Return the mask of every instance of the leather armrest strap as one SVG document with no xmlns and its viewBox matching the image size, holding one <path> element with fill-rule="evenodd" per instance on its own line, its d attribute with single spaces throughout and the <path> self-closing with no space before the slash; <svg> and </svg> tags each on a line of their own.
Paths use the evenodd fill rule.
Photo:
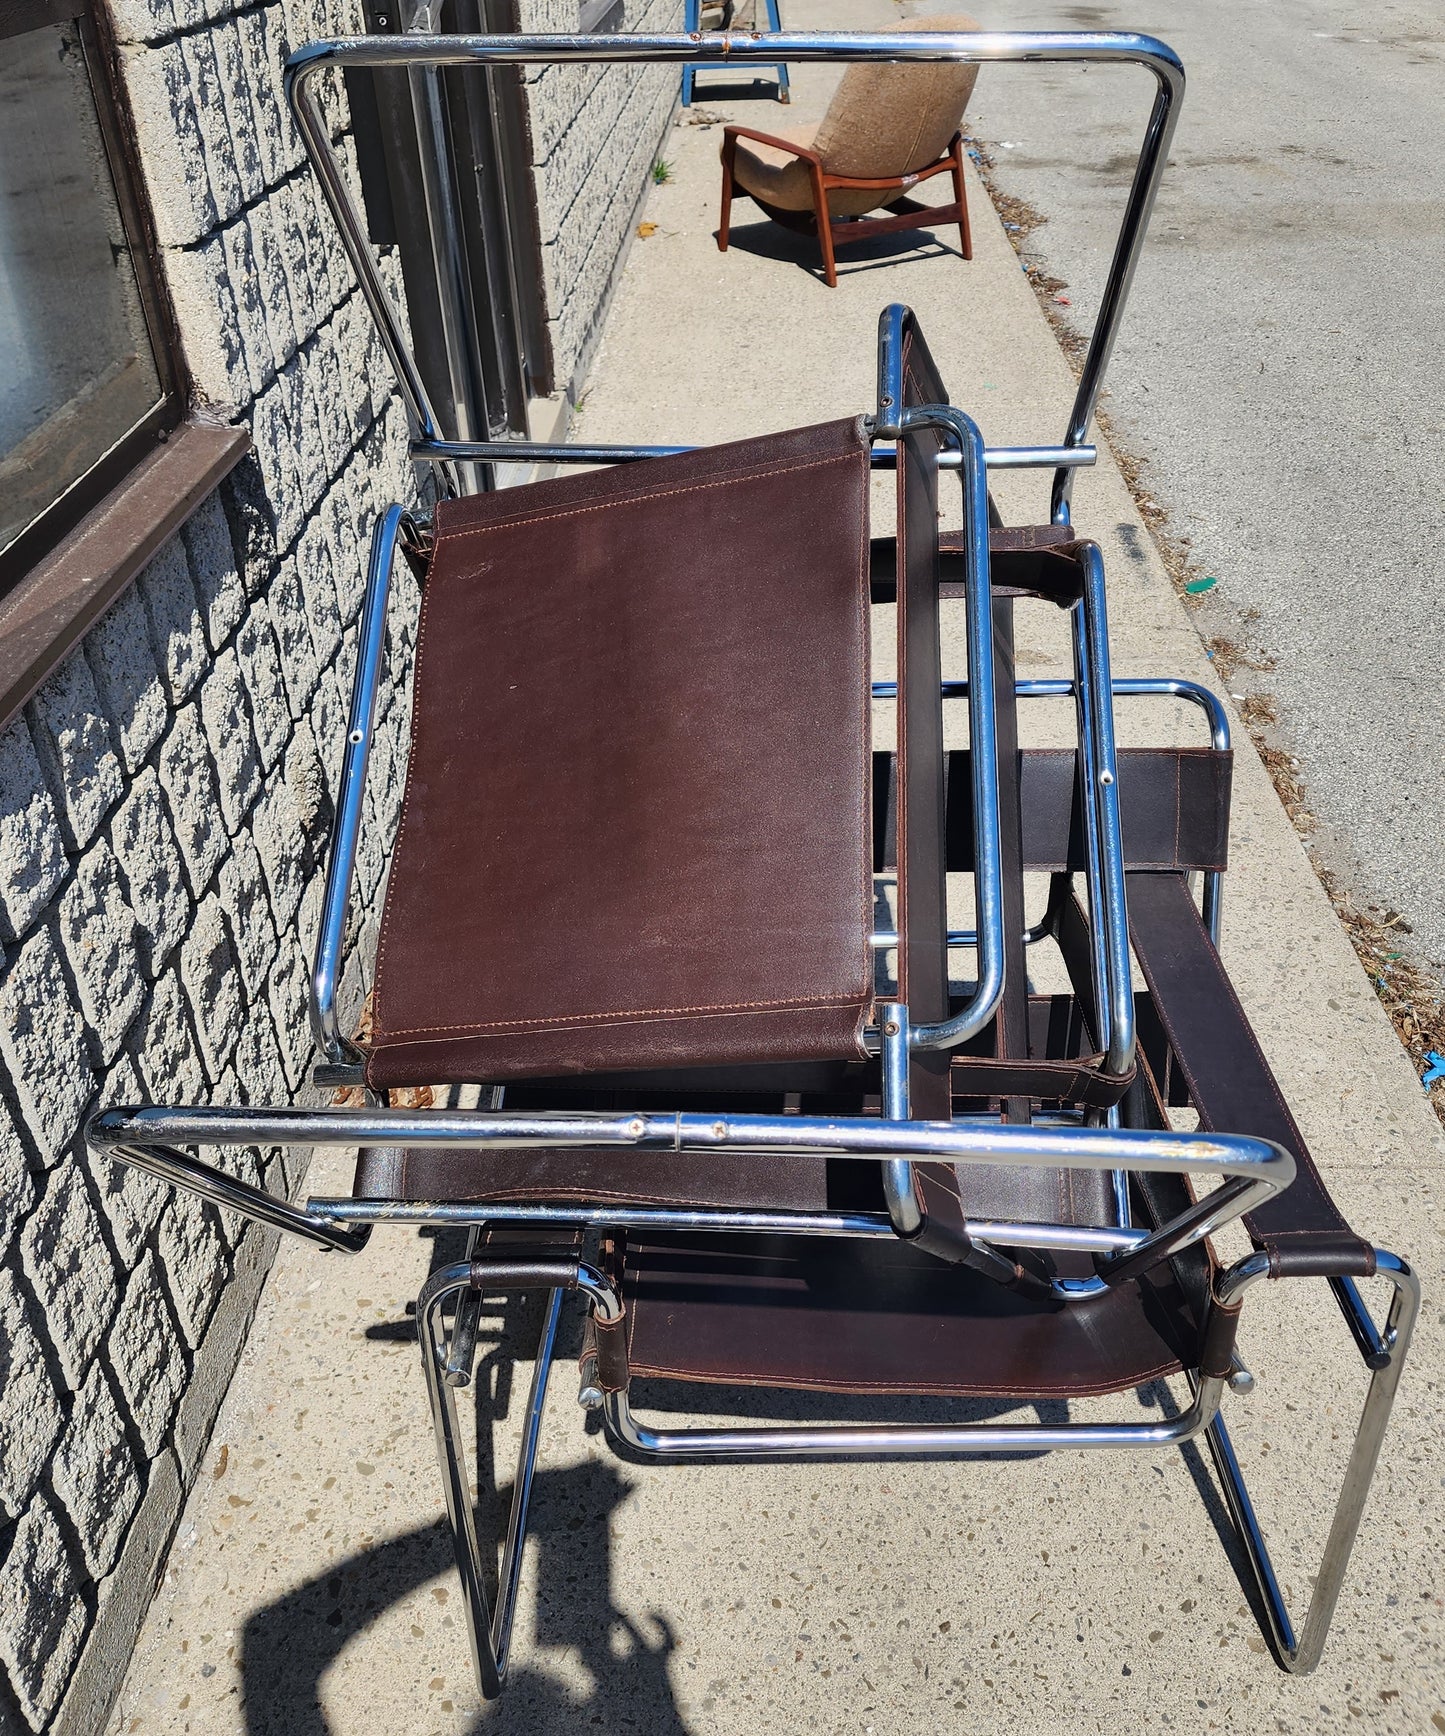
<svg viewBox="0 0 1445 1736">
<path fill-rule="evenodd" d="M 1298 1166 L 1292 1186 L 1243 1220 L 1255 1244 L 1270 1255 L 1271 1276 L 1370 1276 L 1374 1269 L 1373 1248 L 1350 1229 L 1331 1197 L 1282 1096 L 1181 874 L 1129 872 L 1127 895 L 1132 940 L 1175 1061 L 1184 1076 L 1203 1130 L 1267 1138 L 1292 1153 Z"/>
</svg>

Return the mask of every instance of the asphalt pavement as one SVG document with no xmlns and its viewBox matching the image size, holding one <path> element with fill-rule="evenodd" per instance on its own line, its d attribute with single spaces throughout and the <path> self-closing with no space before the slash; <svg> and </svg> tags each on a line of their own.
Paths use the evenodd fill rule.
<svg viewBox="0 0 1445 1736">
<path fill-rule="evenodd" d="M 1241 643 L 1265 669 L 1238 668 L 1230 686 L 1274 701 L 1276 744 L 1299 759 L 1308 808 L 1320 823 L 1311 848 L 1368 902 L 1403 913 L 1427 957 L 1445 960 L 1445 727 L 1440 673 L 1445 651 L 1440 579 L 1445 532 L 1441 283 L 1445 273 L 1445 186 L 1437 141 L 1445 121 L 1445 12 L 1436 4 L 1326 0 L 1111 0 L 1064 7 L 1031 0 L 968 5 L 988 28 L 1127 29 L 1159 35 L 1181 55 L 1189 79 L 1179 130 L 1111 375 L 1106 407 L 1124 447 L 1147 458 L 1146 485 L 1214 586 L 1191 611 L 1201 634 Z M 1147 74 L 1111 68 L 986 69 L 970 110 L 975 131 L 992 145 L 998 183 L 1048 218 L 1026 241 L 1027 254 L 1069 285 L 1067 316 L 1083 327 L 1091 320 L 1152 88 Z"/>
</svg>

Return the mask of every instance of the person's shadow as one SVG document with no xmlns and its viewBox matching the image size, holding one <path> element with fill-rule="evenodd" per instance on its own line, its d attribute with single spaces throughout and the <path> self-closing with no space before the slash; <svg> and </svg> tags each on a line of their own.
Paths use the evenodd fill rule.
<svg viewBox="0 0 1445 1736">
<path fill-rule="evenodd" d="M 455 1617 L 455 1711 L 442 1715 L 450 1729 L 471 1736 L 508 1731 L 547 1736 L 589 1727 L 644 1730 L 651 1736 L 687 1736 L 667 1675 L 676 1641 L 666 1618 L 657 1613 L 640 1622 L 613 1605 L 608 1518 L 631 1492 L 620 1470 L 608 1459 L 589 1459 L 571 1467 L 538 1469 L 534 1480 L 526 1550 L 536 1581 L 536 1641 L 549 1648 L 571 1647 L 592 1682 L 589 1696 L 581 1700 L 557 1678 L 527 1662 L 527 1622 L 521 1614 L 514 1630 L 513 1664 L 500 1700 L 482 1703 L 472 1678 L 466 1643 L 449 1529 L 441 1519 L 365 1550 L 288 1592 L 251 1616 L 241 1634 L 240 1661 L 246 1736 L 334 1736 L 322 1706 L 321 1679 L 346 1647 L 387 1608 L 437 1577 L 447 1584 Z M 508 1375 L 518 1351 L 527 1354 L 538 1324 L 537 1299 L 513 1298 L 493 1342 L 481 1345 L 476 1369 L 478 1528 L 483 1539 L 497 1540 L 505 1526 L 511 1487 L 496 1488 L 492 1468 L 492 1426 L 517 1396 Z M 421 1732 L 428 1712 L 419 1704 L 415 1729 Z"/>
</svg>

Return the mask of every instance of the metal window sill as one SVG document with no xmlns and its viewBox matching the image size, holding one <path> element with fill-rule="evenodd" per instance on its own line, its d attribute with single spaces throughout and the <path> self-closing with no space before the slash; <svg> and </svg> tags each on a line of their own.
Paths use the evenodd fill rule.
<svg viewBox="0 0 1445 1736">
<path fill-rule="evenodd" d="M 0 603 L 0 728 L 4 728 L 160 548 L 250 449 L 252 439 L 246 427 L 184 422 L 116 486 L 57 547 L 42 559 Z"/>
</svg>

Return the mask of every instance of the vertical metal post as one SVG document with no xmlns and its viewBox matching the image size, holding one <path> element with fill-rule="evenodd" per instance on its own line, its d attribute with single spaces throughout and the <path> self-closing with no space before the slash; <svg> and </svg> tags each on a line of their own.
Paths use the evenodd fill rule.
<svg viewBox="0 0 1445 1736">
<path fill-rule="evenodd" d="M 886 1004 L 882 1009 L 882 1040 L 881 1057 L 883 1113 L 887 1120 L 909 1120 L 911 1115 L 910 1088 L 910 1020 L 907 1006 L 900 1002 Z M 924 1215 L 918 1193 L 912 1163 L 905 1159 L 887 1159 L 882 1164 L 884 1193 L 891 1221 L 900 1235 L 916 1235 L 923 1225 Z"/>
<path fill-rule="evenodd" d="M 478 413 L 480 398 L 467 337 L 471 329 L 465 256 L 455 195 L 454 162 L 449 142 L 441 69 L 435 65 L 411 66 L 406 69 L 418 140 L 424 200 L 433 256 L 441 327 L 457 440 L 474 441 L 486 438 L 485 416 Z M 465 494 L 488 491 L 493 485 L 492 466 L 458 461 L 456 470 L 460 491 Z M 434 5 L 429 0 L 412 11 L 407 34 L 428 35 L 434 30 Z"/>
<path fill-rule="evenodd" d="M 372 539 L 338 798 L 326 871 L 321 922 L 313 963 L 309 1009 L 314 1038 L 329 1061 L 337 1063 L 360 1058 L 358 1052 L 340 1029 L 336 999 L 339 984 L 350 888 L 360 832 L 376 696 L 381 670 L 391 578 L 400 536 L 410 517 L 402 506 L 391 505 L 377 524 Z"/>
</svg>

